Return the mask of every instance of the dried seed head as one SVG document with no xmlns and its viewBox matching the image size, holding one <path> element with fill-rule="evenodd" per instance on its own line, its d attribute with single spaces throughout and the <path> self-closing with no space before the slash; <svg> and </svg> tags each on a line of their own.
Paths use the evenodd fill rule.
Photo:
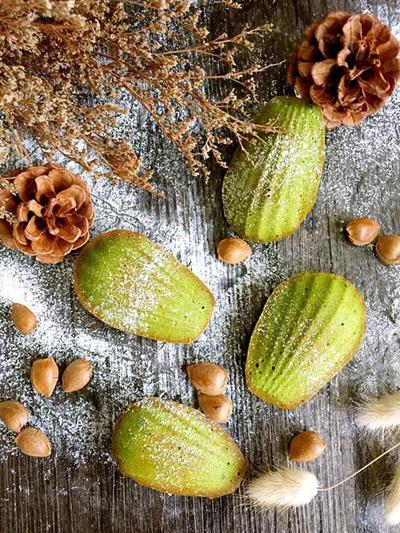
<svg viewBox="0 0 400 533">
<path fill-rule="evenodd" d="M 19 433 L 23 426 L 27 423 L 29 416 L 29 412 L 27 408 L 19 402 L 12 400 L 0 402 L 0 419 L 3 421 L 7 428 L 16 433 Z"/>
<path fill-rule="evenodd" d="M 314 431 L 305 431 L 295 436 L 290 443 L 289 450 L 289 459 L 292 461 L 311 461 L 321 456 L 326 446 L 326 442 Z"/>
<path fill-rule="evenodd" d="M 395 235 L 384 235 L 379 238 L 376 244 L 376 254 L 380 261 L 387 265 L 393 265 L 400 264 L 400 235 Z"/>
<path fill-rule="evenodd" d="M 285 509 L 299 507 L 307 504 L 317 495 L 319 483 L 315 475 L 310 472 L 298 469 L 286 468 L 281 468 L 277 470 L 264 473 L 249 482 L 246 488 L 246 495 L 249 501 L 255 506 L 261 509 Z"/>
<path fill-rule="evenodd" d="M 34 389 L 40 394 L 47 397 L 51 396 L 57 383 L 59 376 L 59 370 L 57 365 L 53 358 L 48 358 L 44 359 L 39 359 L 33 362 L 31 369 L 31 382 Z"/>
<path fill-rule="evenodd" d="M 226 370 L 217 364 L 204 362 L 205 363 L 198 363 L 190 365 L 186 368 L 189 378 L 193 386 L 200 392 L 209 396 L 216 396 L 224 393 L 226 389 L 228 377 Z"/>
<path fill-rule="evenodd" d="M 50 456 L 52 451 L 50 442 L 48 438 L 44 433 L 37 429 L 31 427 L 27 427 L 20 432 L 17 436 L 15 440 L 16 444 L 20 451 L 26 455 L 34 457 L 46 457 Z"/>
<path fill-rule="evenodd" d="M 200 407 L 206 417 L 218 423 L 226 423 L 231 416 L 233 408 L 231 399 L 223 395 L 209 396 L 205 394 L 200 393 L 198 399 Z"/>
<path fill-rule="evenodd" d="M 79 358 L 70 363 L 63 373 L 62 378 L 62 388 L 65 393 L 69 393 L 77 391 L 81 389 L 86 386 L 89 382 L 92 376 L 92 372 L 93 368 L 91 364 L 87 361 Z"/>
<path fill-rule="evenodd" d="M 358 417 L 358 422 L 369 430 L 372 431 L 379 430 L 394 429 L 400 426 L 400 419 L 399 415 L 400 411 L 400 391 L 398 391 L 393 393 L 384 395 L 378 398 L 373 398 L 367 399 L 361 407 Z"/>
<path fill-rule="evenodd" d="M 23 305 L 17 303 L 13 303 L 11 313 L 12 320 L 15 326 L 21 334 L 26 335 L 32 332 L 36 329 L 37 325 L 37 321 L 36 317 L 30 309 Z"/>
<path fill-rule="evenodd" d="M 239 238 L 230 237 L 220 241 L 217 247 L 217 251 L 218 259 L 226 263 L 233 265 L 241 262 L 248 258 L 251 255 L 252 251 L 251 247 L 243 240 Z"/>
<path fill-rule="evenodd" d="M 354 219 L 348 222 L 345 228 L 346 233 L 349 240 L 353 245 L 359 246 L 371 244 L 378 237 L 380 230 L 380 224 L 376 221 L 372 219 L 366 218 L 360 218 L 358 219 Z"/>
<path fill-rule="evenodd" d="M 393 526 L 400 524 L 400 465 L 398 465 L 395 472 L 395 475 L 392 481 L 387 495 L 385 501 L 383 514 L 384 518 L 388 524 Z"/>
</svg>

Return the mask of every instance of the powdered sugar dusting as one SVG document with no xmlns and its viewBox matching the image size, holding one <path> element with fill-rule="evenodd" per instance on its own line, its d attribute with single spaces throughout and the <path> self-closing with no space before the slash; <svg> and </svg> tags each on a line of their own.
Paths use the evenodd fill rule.
<svg viewBox="0 0 400 533">
<path fill-rule="evenodd" d="M 198 342 L 188 347 L 151 342 L 109 328 L 88 314 L 78 303 L 72 287 L 72 270 L 75 254 L 56 266 L 41 265 L 15 251 L 0 249 L 0 399 L 20 399 L 31 411 L 31 424 L 45 431 L 51 439 L 56 456 L 74 466 L 90 461 L 109 462 L 111 431 L 116 417 L 131 403 L 152 395 L 194 403 L 194 393 L 180 369 L 182 363 L 204 359 L 221 363 L 230 370 L 229 393 L 234 399 L 234 414 L 229 426 L 235 435 L 241 434 L 241 446 L 250 460 L 257 456 L 270 464 L 285 460 L 285 444 L 291 433 L 305 427 L 316 428 L 323 436 L 331 436 L 345 445 L 339 459 L 334 445 L 319 464 L 311 467 L 328 484 L 338 479 L 328 479 L 339 463 L 345 475 L 360 458 L 356 446 L 360 435 L 354 421 L 356 410 L 354 404 L 362 394 L 376 395 L 398 388 L 400 381 L 400 267 L 385 267 L 375 258 L 372 247 L 355 248 L 346 243 L 341 232 L 344 222 L 355 216 L 374 216 L 381 221 L 385 232 L 399 232 L 400 160 L 400 94 L 398 90 L 382 111 L 357 128 L 340 128 L 328 134 L 326 163 L 317 204 L 297 234 L 279 243 L 254 246 L 254 254 L 244 263 L 233 268 L 217 261 L 214 254 L 215 243 L 226 233 L 221 216 L 217 218 L 215 205 L 220 201 L 220 184 L 199 185 L 182 172 L 182 162 L 175 153 L 156 144 L 148 153 L 148 162 L 171 183 L 166 192 L 168 199 L 149 197 L 127 185 L 112 186 L 107 182 L 90 183 L 97 211 L 92 236 L 119 227 L 143 232 L 164 246 L 191 268 L 215 293 L 217 304 L 210 325 Z M 331 271 L 349 277 L 365 296 L 368 309 L 367 333 L 362 350 L 333 382 L 304 407 L 289 413 L 274 409 L 253 398 L 245 389 L 243 370 L 249 335 L 272 287 L 297 272 L 307 270 Z M 59 386 L 51 399 L 40 398 L 29 384 L 29 367 L 35 358 L 53 356 L 61 368 L 76 357 L 87 358 L 94 366 L 93 378 L 87 389 L 65 396 Z M 24 338 L 15 331 L 10 321 L 10 306 L 13 300 L 28 305 L 38 316 L 39 330 Z M 0 425 L 0 462 L 16 452 L 12 435 Z M 365 506 L 364 517 L 366 528 L 374 527 L 379 506 L 372 502 Z M 349 485 L 338 490 L 338 503 L 348 504 L 340 490 L 356 497 Z M 390 22 L 395 32 L 400 35 L 400 16 L 399 12 Z M 367 462 L 371 451 L 363 445 L 361 461 Z M 375 12 L 386 21 L 386 8 L 377 6 Z M 131 142 L 141 141 L 139 133 Z"/>
<path fill-rule="evenodd" d="M 231 487 L 238 485 L 244 473 L 246 464 L 235 444 L 220 429 L 215 423 L 206 420 L 205 416 L 198 411 L 191 409 L 176 402 L 161 402 L 153 397 L 141 402 L 138 409 L 130 410 L 120 419 L 113 443 L 117 459 L 123 470 L 128 472 L 132 477 L 141 479 L 146 483 L 167 488 L 173 492 L 179 492 L 195 494 L 209 494 L 226 491 Z M 206 460 L 212 470 L 204 468 Z"/>
<path fill-rule="evenodd" d="M 0 397 L 19 399 L 31 409 L 31 422 L 47 432 L 52 440 L 56 454 L 78 464 L 94 453 L 108 461 L 111 429 L 115 416 L 131 402 L 152 394 L 190 399 L 191 394 L 183 375 L 177 383 L 170 379 L 186 356 L 172 345 L 151 344 L 152 358 L 148 354 L 149 344 L 138 342 L 136 337 L 116 332 L 88 315 L 77 302 L 72 287 L 72 270 L 75 256 L 68 256 L 62 264 L 55 266 L 42 265 L 15 251 L 2 249 L 0 278 L 1 314 L 0 340 L 2 347 L 0 361 Z M 244 339 L 250 332 L 262 301 L 274 285 L 298 270 L 304 270 L 303 259 L 300 255 L 293 256 L 289 239 L 280 243 L 254 246 L 254 253 L 245 263 L 233 268 L 217 261 L 212 248 L 192 249 L 192 232 L 202 232 L 200 218 L 192 219 L 190 228 L 185 224 L 186 212 L 180 211 L 175 224 L 162 211 L 154 219 L 143 204 L 143 193 L 123 185 L 114 187 L 106 181 L 91 184 L 97 212 L 93 235 L 121 227 L 145 232 L 183 260 L 213 291 L 217 298 L 217 306 L 208 329 L 193 347 L 193 357 L 219 361 L 229 367 L 232 354 L 241 348 Z M 378 215 L 381 220 L 385 218 L 384 206 L 393 202 L 395 192 L 384 185 L 374 172 L 367 171 L 374 161 L 367 143 L 361 146 L 357 142 L 358 138 L 374 139 L 388 166 L 388 181 L 399 164 L 399 153 L 391 149 L 400 100 L 398 91 L 384 111 L 355 130 L 343 128 L 328 135 L 327 163 L 318 202 L 313 215 L 317 221 L 326 204 L 336 211 L 339 233 L 342 222 L 355 215 Z M 398 267 L 388 268 L 378 262 L 370 249 L 353 249 L 354 261 L 367 258 L 369 270 L 352 279 L 367 296 L 368 312 L 368 331 L 364 349 L 371 353 L 384 349 L 388 366 L 392 375 L 400 376 L 400 363 L 396 352 L 389 348 L 398 337 L 400 322 L 400 276 Z M 35 358 L 53 356 L 62 367 L 75 357 L 85 357 L 95 366 L 91 385 L 81 393 L 66 396 L 57 388 L 52 399 L 43 399 L 32 391 L 29 381 L 30 364 Z M 35 311 L 39 320 L 39 330 L 25 338 L 15 331 L 9 319 L 10 305 L 12 301 L 23 303 Z M 377 373 L 371 373 L 369 380 L 355 379 L 361 393 L 385 388 Z M 2 427 L 0 458 L 5 459 L 8 453 L 17 453 L 10 434 Z M 318 239 L 319 226 L 311 234 L 308 220 L 294 239 Z M 367 281 L 369 274 L 382 279 L 382 293 L 369 292 Z M 351 382 L 362 360 L 362 356 L 354 361 L 354 374 L 350 371 L 347 378 Z M 238 302 L 249 315 L 237 317 Z M 355 182 L 364 171 L 363 188 L 359 189 Z M 311 258 L 310 269 L 317 270 L 317 258 Z M 388 220 L 387 231 L 400 230 Z M 348 247 L 341 237 L 338 246 Z M 252 297 L 258 290 L 261 294 L 256 300 Z M 232 323 L 236 323 L 236 331 L 232 330 Z"/>
</svg>

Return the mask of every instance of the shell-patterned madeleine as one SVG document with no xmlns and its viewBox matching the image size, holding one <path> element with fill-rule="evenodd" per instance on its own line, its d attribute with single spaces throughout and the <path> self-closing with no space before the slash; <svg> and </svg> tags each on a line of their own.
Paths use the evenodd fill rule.
<svg viewBox="0 0 400 533">
<path fill-rule="evenodd" d="M 208 288 L 184 265 L 165 249 L 141 234 L 125 230 L 115 230 L 101 235 L 90 242 L 82 251 L 76 263 L 75 272 L 75 287 L 79 300 L 88 311 L 107 324 L 117 329 L 152 339 L 167 342 L 190 343 L 197 339 L 207 326 L 214 307 L 214 297 Z"/>
<path fill-rule="evenodd" d="M 240 484 L 247 470 L 247 463 L 237 446 L 228 434 L 215 423 L 207 419 L 200 411 L 173 401 L 168 401 L 155 398 L 148 398 L 142 402 L 134 405 L 118 419 L 113 432 L 113 454 L 122 473 L 139 483 L 153 489 L 171 494 L 214 498 L 233 492 Z"/>
<path fill-rule="evenodd" d="M 273 292 L 266 304 L 253 332 L 249 346 L 246 367 L 246 378 L 249 389 L 261 399 L 278 407 L 289 409 L 294 408 L 312 397 L 350 361 L 360 347 L 366 328 L 366 307 L 362 295 L 350 281 L 336 274 L 313 272 L 306 272 L 294 276 L 280 284 Z"/>
</svg>

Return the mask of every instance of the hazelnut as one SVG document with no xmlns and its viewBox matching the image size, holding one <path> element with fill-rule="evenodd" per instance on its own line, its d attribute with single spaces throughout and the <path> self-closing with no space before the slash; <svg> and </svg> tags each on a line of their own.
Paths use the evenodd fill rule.
<svg viewBox="0 0 400 533">
<path fill-rule="evenodd" d="M 34 361 L 31 368 L 31 383 L 34 389 L 40 394 L 49 398 L 52 395 L 58 380 L 59 374 L 59 370 L 57 365 L 53 358 L 47 358 L 45 359 L 39 359 Z"/>
<path fill-rule="evenodd" d="M 379 238 L 376 244 L 376 254 L 380 261 L 387 265 L 393 265 L 400 264 L 400 235 L 393 235 L 384 235 Z"/>
<path fill-rule="evenodd" d="M 75 392 L 85 387 L 89 382 L 92 376 L 92 372 L 93 368 L 91 364 L 87 361 L 79 358 L 70 363 L 65 370 L 62 376 L 62 387 L 64 392 L 67 393 Z"/>
<path fill-rule="evenodd" d="M 12 303 L 11 317 L 14 324 L 21 334 L 26 335 L 32 332 L 36 329 L 37 325 L 37 321 L 36 317 L 30 309 L 23 305 L 16 303 Z"/>
<path fill-rule="evenodd" d="M 366 218 L 357 218 L 359 219 L 354 219 L 348 222 L 345 228 L 346 233 L 349 240 L 353 245 L 359 246 L 371 244 L 378 237 L 380 230 L 380 224 L 376 221 L 372 219 Z"/>
<path fill-rule="evenodd" d="M 24 425 L 27 423 L 29 416 L 29 412 L 27 408 L 18 401 L 10 400 L 0 402 L 0 418 L 8 429 L 16 433 L 19 433 Z"/>
<path fill-rule="evenodd" d="M 233 408 L 231 399 L 223 395 L 211 396 L 204 394 L 200 393 L 198 399 L 200 407 L 206 417 L 218 423 L 226 423 L 231 416 Z"/>
<path fill-rule="evenodd" d="M 37 429 L 31 427 L 27 427 L 22 430 L 17 436 L 15 440 L 16 444 L 20 451 L 26 455 L 34 457 L 47 457 L 51 455 L 51 446 L 50 442 L 48 438 L 44 433 Z"/>
<path fill-rule="evenodd" d="M 289 459 L 292 461 L 311 461 L 321 456 L 326 446 L 326 442 L 314 431 L 304 431 L 293 438 L 290 443 L 289 450 Z"/>
<path fill-rule="evenodd" d="M 198 363 L 187 366 L 186 370 L 190 380 L 195 389 L 204 394 L 211 396 L 216 396 L 224 393 L 226 389 L 228 377 L 228 374 L 225 369 L 218 365 L 213 363 L 204 362 L 202 363 Z"/>
<path fill-rule="evenodd" d="M 251 247 L 243 240 L 239 238 L 229 237 L 220 241 L 217 247 L 217 251 L 218 259 L 226 263 L 233 265 L 241 262 L 248 258 L 251 255 L 252 251 Z"/>
</svg>

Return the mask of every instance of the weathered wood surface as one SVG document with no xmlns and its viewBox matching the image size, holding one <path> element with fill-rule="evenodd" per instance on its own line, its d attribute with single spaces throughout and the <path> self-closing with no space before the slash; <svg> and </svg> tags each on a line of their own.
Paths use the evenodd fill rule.
<svg viewBox="0 0 400 533">
<path fill-rule="evenodd" d="M 187 264 L 195 264 L 200 275 L 220 295 L 225 293 L 225 313 L 218 313 L 211 334 L 225 328 L 226 333 L 188 347 L 162 346 L 154 342 L 120 335 L 114 358 L 122 345 L 150 359 L 159 378 L 154 390 L 162 393 L 168 390 L 175 399 L 195 398 L 180 370 L 180 365 L 206 356 L 227 366 L 231 372 L 230 392 L 237 410 L 228 427 L 252 465 L 251 471 L 270 465 L 285 464 L 287 442 L 294 433 L 307 427 L 318 430 L 328 440 L 329 448 L 323 459 L 309 466 L 325 485 L 331 484 L 358 468 L 382 450 L 385 445 L 381 439 L 366 438 L 354 424 L 356 402 L 362 393 L 374 393 L 399 387 L 397 316 L 393 316 L 394 332 L 390 339 L 380 328 L 379 312 L 371 327 L 376 327 L 361 353 L 340 375 L 309 403 L 294 412 L 279 411 L 254 398 L 245 388 L 243 370 L 249 335 L 267 297 L 276 282 L 298 271 L 311 270 L 333 271 L 347 276 L 359 286 L 371 301 L 387 302 L 387 313 L 395 314 L 396 307 L 390 289 L 397 279 L 390 277 L 369 251 L 354 249 L 345 242 L 340 231 L 342 221 L 361 211 L 361 206 L 366 206 L 371 214 L 379 217 L 390 231 L 399 231 L 400 155 L 396 138 L 392 147 L 376 147 L 382 128 L 394 128 L 392 120 L 399 120 L 399 97 L 378 118 L 347 134 L 331 133 L 328 138 L 327 166 L 317 205 L 299 232 L 291 238 L 274 245 L 256 247 L 256 252 L 247 264 L 227 269 L 213 259 L 216 242 L 227 233 L 220 200 L 221 174 L 218 170 L 208 184 L 188 177 L 184 165 L 142 116 L 136 125 L 141 131 L 141 148 L 158 171 L 156 181 L 166 192 L 165 198 L 151 197 L 141 192 L 118 202 L 123 208 L 119 214 L 110 212 L 109 225 L 97 231 L 117 227 L 133 227 L 161 240 L 155 224 L 149 226 L 148 220 L 159 220 L 164 224 L 185 228 L 191 239 L 190 248 L 170 234 L 169 248 Z M 0 533 L 82 532 L 177 533 L 270 532 L 289 533 L 389 532 L 380 518 L 381 488 L 388 482 L 396 454 L 333 492 L 320 494 L 308 507 L 294 512 L 260 513 L 244 507 L 238 494 L 213 501 L 169 496 L 143 488 L 122 477 L 112 463 L 99 462 L 94 453 L 93 461 L 74 469 L 64 458 L 36 462 L 16 454 L 0 465 Z M 243 10 L 227 17 L 218 15 L 218 6 L 204 8 L 214 31 L 226 29 L 231 33 L 243 24 L 256 25 L 266 21 L 274 22 L 277 31 L 264 41 L 267 62 L 284 59 L 298 40 L 305 25 L 332 10 L 371 10 L 399 29 L 400 3 L 395 0 L 366 1 L 320 0 L 245 0 Z M 283 70 L 271 69 L 263 82 L 264 99 L 284 91 Z M 65 304 L 65 319 L 74 322 L 76 314 L 91 327 L 94 321 L 82 312 L 71 296 L 72 304 Z M 125 357 L 120 360 L 122 379 L 128 379 L 135 364 L 133 360 L 128 364 Z M 111 404 L 102 407 L 110 418 L 109 427 L 121 408 Z M 113 195 L 126 196 L 126 188 Z M 375 151 L 371 149 L 364 139 L 374 143 Z M 104 199 L 97 202 L 107 209 Z M 0 350 L 10 350 L 6 343 Z"/>
</svg>

